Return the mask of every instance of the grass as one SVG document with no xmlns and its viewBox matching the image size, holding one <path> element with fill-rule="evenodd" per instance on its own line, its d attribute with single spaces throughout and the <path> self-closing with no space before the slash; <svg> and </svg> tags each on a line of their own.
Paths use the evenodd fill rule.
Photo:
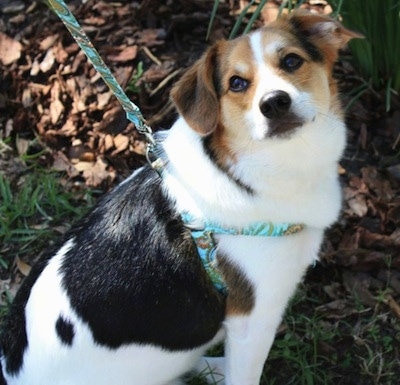
<svg viewBox="0 0 400 385">
<path fill-rule="evenodd" d="M 14 186 L 10 181 L 0 173 L 0 265 L 4 268 L 11 266 L 16 258 L 23 259 L 37 255 L 57 237 L 68 229 L 71 223 L 84 214 L 94 201 L 89 191 L 72 191 L 62 185 L 61 175 L 38 168 L 29 169 Z"/>
<path fill-rule="evenodd" d="M 127 86 L 127 91 L 129 91 L 136 94 L 140 93 L 140 87 L 139 82 L 144 73 L 143 61 L 139 61 L 138 63 L 135 71 Z"/>
<path fill-rule="evenodd" d="M 360 32 L 364 34 L 366 38 L 364 40 L 356 39 L 349 43 L 352 55 L 352 60 L 355 66 L 365 80 L 365 90 L 369 85 L 377 91 L 384 90 L 386 102 L 386 110 L 389 111 L 391 107 L 393 94 L 398 94 L 400 91 L 400 67 L 399 63 L 400 53 L 400 0 L 386 0 L 382 1 L 370 0 L 332 0 L 328 2 L 333 6 L 335 15 L 340 15 L 345 26 L 349 28 Z"/>
<path fill-rule="evenodd" d="M 72 223 L 81 217 L 95 202 L 90 190 L 72 189 L 63 184 L 64 180 L 62 174 L 45 170 L 41 168 L 34 167 L 29 169 L 19 178 L 17 182 L 13 182 L 0 171 L 0 277 L 5 283 L 16 270 L 23 274 L 27 274 L 30 265 L 37 261 L 44 250 L 69 229 Z M 6 312 L 13 298 L 6 285 L 1 284 L 0 319 Z M 25 156 L 21 158 L 26 160 Z"/>
</svg>

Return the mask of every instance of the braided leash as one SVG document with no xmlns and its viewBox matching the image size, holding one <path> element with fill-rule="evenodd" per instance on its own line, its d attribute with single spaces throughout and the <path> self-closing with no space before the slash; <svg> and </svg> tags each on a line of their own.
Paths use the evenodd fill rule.
<svg viewBox="0 0 400 385">
<path fill-rule="evenodd" d="M 149 153 L 154 152 L 155 142 L 152 130 L 146 123 L 139 108 L 130 100 L 108 68 L 82 28 L 63 0 L 47 0 L 51 8 L 58 16 L 64 24 L 80 47 L 82 49 L 93 66 L 99 73 L 107 85 L 118 100 L 126 113 L 127 119 L 133 123 L 140 134 L 144 136 L 147 142 L 147 149 L 146 156 L 149 162 L 152 163 Z"/>
</svg>

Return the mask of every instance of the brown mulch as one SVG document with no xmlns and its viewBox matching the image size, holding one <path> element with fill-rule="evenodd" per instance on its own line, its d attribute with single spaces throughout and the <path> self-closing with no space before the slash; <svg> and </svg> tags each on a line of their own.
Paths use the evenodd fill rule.
<svg viewBox="0 0 400 385">
<path fill-rule="evenodd" d="M 44 167 L 64 171 L 69 178 L 106 191 L 144 162 L 144 140 L 127 120 L 122 109 L 60 21 L 43 3 L 3 0 L 0 4 L 0 138 L 11 146 L 14 156 L 43 152 L 38 161 Z M 344 306 L 342 293 L 355 293 L 366 306 L 375 306 L 377 291 L 386 289 L 387 310 L 400 320 L 400 105 L 394 98 L 391 111 L 385 111 L 383 94 L 371 90 L 355 101 L 348 110 L 349 144 L 340 169 L 344 192 L 343 214 L 337 224 L 329 231 L 321 253 L 321 266 L 308 276 L 310 285 L 322 285 L 329 300 L 323 310 L 333 317 L 338 310 L 342 315 L 355 310 Z M 168 95 L 171 85 L 201 53 L 209 43 L 205 41 L 213 0 L 172 0 L 163 5 L 153 0 L 111 2 L 89 0 L 85 2 L 69 1 L 69 6 L 124 89 L 128 89 L 128 96 L 139 106 L 153 129 L 168 128 L 176 116 Z M 235 9 L 229 9 L 231 3 L 221 2 L 209 41 L 227 36 L 234 22 Z M 336 68 L 338 80 L 345 95 L 360 84 L 357 74 L 348 62 L 342 61 Z M 0 170 L 11 178 L 18 174 L 18 161 L 0 161 Z M 343 97 L 346 104 L 351 97 Z"/>
</svg>

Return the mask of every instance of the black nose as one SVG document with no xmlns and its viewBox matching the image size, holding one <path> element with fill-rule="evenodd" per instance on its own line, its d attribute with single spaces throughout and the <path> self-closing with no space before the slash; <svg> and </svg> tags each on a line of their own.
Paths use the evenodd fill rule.
<svg viewBox="0 0 400 385">
<path fill-rule="evenodd" d="M 263 115 L 269 119 L 274 119 L 283 117 L 289 109 L 291 105 L 291 99 L 288 93 L 284 91 L 279 90 L 277 91 L 273 91 L 266 94 L 260 99 L 259 107 Z"/>
</svg>

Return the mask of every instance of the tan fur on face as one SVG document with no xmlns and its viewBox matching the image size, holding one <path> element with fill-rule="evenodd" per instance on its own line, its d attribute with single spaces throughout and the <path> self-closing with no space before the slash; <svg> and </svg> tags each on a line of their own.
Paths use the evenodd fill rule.
<svg viewBox="0 0 400 385">
<path fill-rule="evenodd" d="M 205 53 L 202 57 L 182 78 L 174 88 L 171 95 L 180 113 L 191 127 L 203 136 L 213 135 L 208 141 L 208 145 L 217 163 L 224 168 L 229 168 L 229 164 L 235 161 L 235 151 L 232 147 L 231 142 L 249 141 L 249 129 L 246 125 L 245 115 L 254 106 L 256 88 L 259 83 L 258 75 L 259 70 L 248 35 L 231 41 L 219 41 Z M 341 114 L 336 101 L 336 84 L 332 77 L 332 68 L 338 54 L 338 50 L 352 38 L 362 36 L 346 29 L 337 22 L 326 17 L 305 12 L 300 10 L 293 13 L 272 23 L 261 30 L 262 38 L 264 47 L 275 46 L 276 48 L 264 54 L 264 64 L 282 78 L 301 91 L 311 94 L 315 103 L 329 103 L 334 113 Z M 295 53 L 305 60 L 303 65 L 293 73 L 281 69 L 281 58 L 290 53 Z M 232 76 L 239 76 L 249 81 L 248 89 L 235 93 L 229 89 L 229 81 Z M 326 95 L 320 85 L 328 82 L 330 95 Z M 315 48 L 315 52 L 307 50 L 307 44 Z"/>
</svg>

